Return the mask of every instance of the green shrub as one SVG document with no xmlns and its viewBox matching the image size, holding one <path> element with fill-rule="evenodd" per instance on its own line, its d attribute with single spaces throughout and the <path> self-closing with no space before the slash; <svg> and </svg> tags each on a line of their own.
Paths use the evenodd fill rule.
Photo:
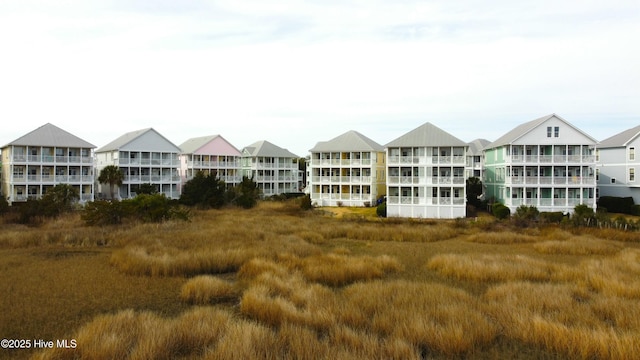
<svg viewBox="0 0 640 360">
<path fill-rule="evenodd" d="M 308 194 L 300 198 L 300 208 L 304 210 L 309 210 L 313 208 L 313 207 L 310 195 Z"/>
<path fill-rule="evenodd" d="M 616 213 L 633 214 L 634 208 L 634 201 L 632 197 L 623 197 L 605 196 L 601 196 L 598 201 L 597 207 L 601 207 L 606 208 L 609 212 Z"/>
<path fill-rule="evenodd" d="M 564 217 L 564 216 L 563 212 L 543 212 L 538 215 L 542 223 L 556 223 L 558 224 L 561 223 Z"/>
<path fill-rule="evenodd" d="M 585 204 L 579 204 L 574 207 L 574 211 L 572 216 L 573 224 L 576 226 L 596 226 L 596 220 L 595 222 L 596 217 L 593 209 Z"/>
<path fill-rule="evenodd" d="M 522 205 L 517 208 L 514 217 L 517 226 L 527 226 L 537 220 L 540 214 L 538 210 L 535 206 Z"/>
<path fill-rule="evenodd" d="M 376 213 L 378 217 L 382 217 L 386 218 L 387 216 L 387 206 L 386 202 L 383 202 L 379 204 L 376 209 Z"/>
<path fill-rule="evenodd" d="M 511 213 L 510 209 L 503 204 L 497 202 L 492 205 L 492 213 L 496 218 L 500 219 L 504 219 L 509 218 Z"/>
<path fill-rule="evenodd" d="M 99 201 L 90 202 L 85 205 L 84 210 L 81 216 L 82 220 L 88 225 L 92 226 L 105 225 L 114 225 L 122 223 L 122 221 L 127 215 L 125 211 L 125 208 L 120 201 L 111 201 L 97 200 Z"/>
</svg>

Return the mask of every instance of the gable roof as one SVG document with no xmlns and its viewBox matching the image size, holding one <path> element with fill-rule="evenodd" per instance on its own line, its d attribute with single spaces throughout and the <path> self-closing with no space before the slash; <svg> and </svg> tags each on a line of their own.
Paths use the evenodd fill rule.
<svg viewBox="0 0 640 360">
<path fill-rule="evenodd" d="M 484 148 L 486 146 L 491 143 L 489 140 L 483 139 L 476 139 L 468 143 L 469 148 L 468 153 L 470 155 L 481 155 Z"/>
<path fill-rule="evenodd" d="M 526 122 L 516 127 L 485 147 L 486 149 L 493 148 L 513 143 L 518 139 L 552 118 L 556 118 L 596 143 L 596 140 L 567 121 L 554 113 L 531 121 Z"/>
<path fill-rule="evenodd" d="M 388 143 L 384 147 L 401 147 L 438 146 L 467 146 L 467 143 L 450 134 L 434 125 L 429 122 L 426 123 Z"/>
<path fill-rule="evenodd" d="M 356 131 L 351 130 L 328 141 L 323 141 L 319 142 L 310 150 L 311 152 L 330 151 L 363 151 L 367 152 L 374 151 L 383 151 L 384 149 L 381 145 L 369 138 Z"/>
<path fill-rule="evenodd" d="M 28 133 L 4 146 L 4 147 L 12 145 L 21 146 L 40 146 L 61 147 L 96 148 L 96 146 L 60 128 L 50 123 L 48 123 Z"/>
<path fill-rule="evenodd" d="M 640 135 L 640 125 L 629 129 L 625 130 L 602 141 L 598 144 L 598 148 L 623 147 L 624 147 Z"/>
<path fill-rule="evenodd" d="M 277 157 L 285 157 L 298 158 L 299 156 L 290 152 L 286 149 L 277 146 L 265 140 L 261 140 L 254 143 L 243 148 L 243 155 L 246 151 L 252 157 L 260 156 Z"/>
<path fill-rule="evenodd" d="M 179 152 L 180 150 L 177 146 L 163 136 L 154 129 L 152 128 L 146 128 L 144 129 L 138 130 L 126 133 L 107 144 L 96 150 L 95 152 L 105 152 L 109 151 L 118 150 L 142 136 L 147 133 L 152 132 L 154 133 L 176 149 L 176 152 Z"/>
<path fill-rule="evenodd" d="M 235 150 L 237 151 L 237 154 L 217 154 L 220 155 L 239 155 L 240 151 L 223 137 L 220 135 L 211 135 L 207 136 L 192 138 L 187 140 L 179 146 L 183 154 L 193 154 L 206 145 L 218 138 L 223 141 Z"/>
</svg>

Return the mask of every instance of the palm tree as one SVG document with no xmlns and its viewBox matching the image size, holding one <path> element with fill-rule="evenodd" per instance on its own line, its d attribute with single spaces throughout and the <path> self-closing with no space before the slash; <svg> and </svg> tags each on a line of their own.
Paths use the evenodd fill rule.
<svg viewBox="0 0 640 360">
<path fill-rule="evenodd" d="M 124 174 L 118 166 L 114 165 L 109 165 L 101 170 L 98 180 L 101 183 L 105 183 L 109 184 L 110 190 L 110 196 L 113 201 L 115 196 L 114 193 L 114 186 L 118 186 L 122 185 L 124 178 Z"/>
</svg>

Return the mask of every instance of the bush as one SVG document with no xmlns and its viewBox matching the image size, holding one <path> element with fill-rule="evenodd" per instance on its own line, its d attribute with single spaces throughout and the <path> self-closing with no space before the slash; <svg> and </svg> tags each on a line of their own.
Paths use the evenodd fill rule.
<svg viewBox="0 0 640 360">
<path fill-rule="evenodd" d="M 187 181 L 183 187 L 180 202 L 185 205 L 190 206 L 196 206 L 202 208 L 219 208 L 223 206 L 227 200 L 225 192 L 226 188 L 224 181 L 217 179 L 215 175 L 206 175 L 202 172 L 197 172 L 193 179 Z"/>
<path fill-rule="evenodd" d="M 387 206 L 386 202 L 382 202 L 382 203 L 378 205 L 376 209 L 376 213 L 378 217 L 382 217 L 386 218 L 387 216 Z"/>
<path fill-rule="evenodd" d="M 514 218 L 516 225 L 521 226 L 527 226 L 529 225 L 538 219 L 540 213 L 539 213 L 538 209 L 534 206 L 521 205 L 517 208 L 515 213 Z"/>
<path fill-rule="evenodd" d="M 310 195 L 306 195 L 300 198 L 300 208 L 304 210 L 311 210 L 313 207 Z"/>
<path fill-rule="evenodd" d="M 556 223 L 558 224 L 561 223 L 564 217 L 564 216 L 563 212 L 543 212 L 538 215 L 542 223 Z"/>
<path fill-rule="evenodd" d="M 252 208 L 256 205 L 258 200 L 260 196 L 260 191 L 258 187 L 256 182 L 251 178 L 244 176 L 241 183 L 235 187 L 234 192 L 235 192 L 235 196 L 232 201 L 235 205 L 240 206 L 246 209 Z"/>
<path fill-rule="evenodd" d="M 597 207 L 601 207 L 606 208 L 608 212 L 629 214 L 633 214 L 634 210 L 634 201 L 632 197 L 623 197 L 605 196 L 601 196 L 598 201 Z"/>
<path fill-rule="evenodd" d="M 506 218 L 510 217 L 511 212 L 509 208 L 504 205 L 504 204 L 496 202 L 492 206 L 492 213 L 496 218 L 501 219 L 506 219 Z"/>
<path fill-rule="evenodd" d="M 85 205 L 84 211 L 81 216 L 82 220 L 88 225 L 92 226 L 101 225 L 114 225 L 122 223 L 123 218 L 127 216 L 125 208 L 120 201 L 111 201 L 97 200 L 99 201 L 90 202 Z"/>
<path fill-rule="evenodd" d="M 584 204 L 580 204 L 575 206 L 572 218 L 574 225 L 579 226 L 596 226 L 595 215 L 593 209 L 588 206 Z"/>
<path fill-rule="evenodd" d="M 7 200 L 4 196 L 0 196 L 0 215 L 2 215 L 8 212 L 9 208 L 9 204 Z"/>
</svg>

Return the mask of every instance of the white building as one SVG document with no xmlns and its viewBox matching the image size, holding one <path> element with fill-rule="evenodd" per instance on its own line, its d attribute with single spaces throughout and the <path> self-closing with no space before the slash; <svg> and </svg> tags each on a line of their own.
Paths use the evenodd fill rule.
<svg viewBox="0 0 640 360">
<path fill-rule="evenodd" d="M 600 142 L 596 151 L 596 173 L 599 196 L 632 197 L 635 204 L 640 204 L 640 182 L 637 177 L 637 172 L 640 167 L 640 156 L 636 153 L 640 147 L 640 126 L 636 126 L 608 138 Z"/>
<path fill-rule="evenodd" d="M 374 206 L 379 195 L 385 195 L 385 157 L 384 148 L 378 143 L 355 131 L 350 131 L 331 140 L 317 143 L 315 147 L 310 150 L 310 155 L 308 187 L 312 202 L 320 206 Z"/>
<path fill-rule="evenodd" d="M 181 178 L 179 174 L 180 164 L 178 157 L 181 149 L 175 145 L 152 128 L 148 128 L 127 133 L 95 151 L 97 164 L 96 179 L 98 178 L 101 170 L 108 165 L 117 165 L 124 174 L 124 180 L 118 191 L 117 196 L 122 199 L 132 198 L 136 196 L 138 188 L 143 184 L 151 184 L 156 188 L 157 192 L 165 194 L 167 197 L 176 199 L 180 197 L 180 190 Z M 109 184 L 99 184 L 101 197 L 106 198 L 110 197 Z"/>
<path fill-rule="evenodd" d="M 228 187 L 233 187 L 239 184 L 242 179 L 241 156 L 241 152 L 220 135 L 214 135 L 202 137 L 192 138 L 180 145 L 181 153 L 180 157 L 181 171 L 180 173 L 184 182 L 191 180 L 198 172 L 202 172 L 207 175 L 214 175 L 219 179 L 224 181 Z"/>
<path fill-rule="evenodd" d="M 287 193 L 301 192 L 299 181 L 298 156 L 285 149 L 263 140 L 254 143 L 242 149 L 242 163 L 243 175 L 253 179 L 256 183 L 261 192 L 263 197 L 267 197 Z"/>
<path fill-rule="evenodd" d="M 47 123 L 2 147 L 2 187 L 3 195 L 10 203 L 26 201 L 29 197 L 36 199 L 44 195 L 48 189 L 60 184 L 69 184 L 78 190 L 81 202 L 92 201 L 94 196 L 94 163 L 92 151 L 96 146 L 51 124 Z"/>
<path fill-rule="evenodd" d="M 385 145 L 387 157 L 387 217 L 432 218 L 457 218 L 466 216 L 466 197 L 465 170 L 468 147 L 467 143 L 438 128 L 430 123 L 425 124 L 396 139 Z"/>
<path fill-rule="evenodd" d="M 551 114 L 520 125 L 485 147 L 485 167 L 483 183 L 485 187 L 486 199 L 494 199 L 510 208 L 512 213 L 521 205 L 536 206 L 539 211 L 552 212 L 557 211 L 572 212 L 576 205 L 583 204 L 595 209 L 596 203 L 595 157 L 594 152 L 597 141 L 556 114 Z"/>
</svg>

